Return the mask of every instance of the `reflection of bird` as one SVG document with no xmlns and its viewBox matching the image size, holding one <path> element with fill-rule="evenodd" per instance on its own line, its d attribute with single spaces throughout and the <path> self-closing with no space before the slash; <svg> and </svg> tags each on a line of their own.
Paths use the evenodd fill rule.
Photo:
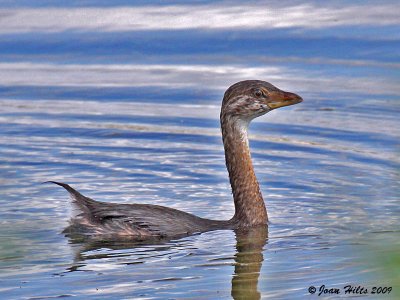
<svg viewBox="0 0 400 300">
<path fill-rule="evenodd" d="M 267 242 L 268 236 L 268 230 L 266 226 L 256 226 L 245 230 L 241 229 L 235 231 L 236 235 L 236 244 L 235 265 L 234 274 L 232 278 L 232 284 L 231 295 L 233 299 L 261 299 L 261 294 L 257 289 L 259 276 L 263 260 L 263 248 Z"/>
<path fill-rule="evenodd" d="M 162 206 L 146 204 L 121 204 L 98 202 L 82 195 L 68 185 L 63 183 L 53 182 L 65 188 L 70 194 L 79 213 L 71 220 L 71 224 L 64 232 L 68 234 L 76 234 L 90 237 L 97 236 L 113 238 L 125 238 L 140 239 L 154 237 L 160 238 L 185 235 L 217 229 L 235 229 L 267 224 L 268 219 L 266 209 L 252 165 L 247 136 L 247 128 L 251 120 L 268 112 L 273 109 L 298 103 L 303 100 L 298 95 L 280 90 L 267 82 L 254 80 L 249 80 L 235 83 L 224 93 L 220 117 L 226 161 L 235 205 L 235 214 L 230 220 L 222 221 L 205 219 L 182 211 Z"/>
</svg>

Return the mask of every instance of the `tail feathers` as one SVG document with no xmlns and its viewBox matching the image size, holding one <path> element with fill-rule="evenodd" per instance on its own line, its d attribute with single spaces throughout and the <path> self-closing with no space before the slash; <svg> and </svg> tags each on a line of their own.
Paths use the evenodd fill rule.
<svg viewBox="0 0 400 300">
<path fill-rule="evenodd" d="M 67 190 L 71 196 L 74 204 L 85 214 L 89 216 L 92 216 L 92 212 L 96 203 L 98 203 L 96 201 L 87 197 L 86 197 L 77 191 L 67 184 L 59 182 L 53 181 L 48 181 L 43 183 L 52 183 L 60 186 Z"/>
<path fill-rule="evenodd" d="M 74 189 L 67 184 L 59 182 L 53 181 L 47 181 L 43 183 L 52 183 L 61 186 L 65 189 L 75 198 L 86 197 L 84 196 Z"/>
</svg>

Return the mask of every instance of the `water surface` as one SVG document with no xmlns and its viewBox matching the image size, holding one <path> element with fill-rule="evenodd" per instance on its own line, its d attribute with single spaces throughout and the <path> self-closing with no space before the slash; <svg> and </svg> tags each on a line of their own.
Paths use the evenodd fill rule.
<svg viewBox="0 0 400 300">
<path fill-rule="evenodd" d="M 323 5 L 316 1 L 277 1 L 228 4 L 224 2 L 197 1 L 190 5 L 183 1 L 133 3 L 121 0 L 112 2 L 71 1 L 54 6 L 46 1 L 2 1 L 0 24 L 0 180 L 1 184 L 0 215 L 0 292 L 6 299 L 37 299 L 61 297 L 104 299 L 114 298 L 151 299 L 220 299 L 232 297 L 294 299 L 309 296 L 309 286 L 340 288 L 348 284 L 366 286 L 392 286 L 394 291 L 385 298 L 394 298 L 400 284 L 386 277 L 386 266 L 381 262 L 399 247 L 400 214 L 399 201 L 399 140 L 400 134 L 399 107 L 400 30 L 395 1 L 357 1 Z M 67 182 L 88 196 L 98 200 L 119 203 L 149 203 L 170 206 L 207 218 L 226 219 L 231 217 L 234 209 L 224 159 L 219 126 L 219 108 L 224 89 L 242 79 L 266 80 L 283 89 L 300 94 L 305 99 L 303 103 L 271 112 L 253 123 L 250 129 L 252 157 L 269 213 L 271 223 L 267 232 L 259 229 L 248 232 L 216 231 L 169 241 L 136 244 L 120 242 L 96 243 L 76 243 L 60 233 L 68 222 L 70 211 L 68 195 L 57 187 L 40 183 L 49 180 Z"/>
</svg>

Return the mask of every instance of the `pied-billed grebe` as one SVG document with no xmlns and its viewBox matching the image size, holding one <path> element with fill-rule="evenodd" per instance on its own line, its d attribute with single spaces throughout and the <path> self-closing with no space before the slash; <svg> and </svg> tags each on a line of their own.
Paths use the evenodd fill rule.
<svg viewBox="0 0 400 300">
<path fill-rule="evenodd" d="M 296 94 L 282 91 L 268 82 L 256 80 L 240 81 L 228 88 L 223 97 L 220 119 L 227 168 L 231 184 L 235 207 L 235 214 L 230 220 L 220 221 L 201 218 L 189 213 L 166 207 L 148 204 L 122 204 L 99 202 L 84 196 L 66 184 L 52 181 L 54 183 L 63 187 L 69 192 L 78 211 L 77 215 L 71 219 L 71 225 L 65 229 L 65 233 L 75 233 L 91 237 L 96 236 L 122 237 L 136 239 L 155 237 L 170 237 L 179 236 L 219 229 L 235 229 L 267 224 L 268 218 L 266 209 L 252 163 L 249 149 L 247 133 L 248 126 L 251 120 L 277 108 L 302 102 L 302 98 Z"/>
</svg>

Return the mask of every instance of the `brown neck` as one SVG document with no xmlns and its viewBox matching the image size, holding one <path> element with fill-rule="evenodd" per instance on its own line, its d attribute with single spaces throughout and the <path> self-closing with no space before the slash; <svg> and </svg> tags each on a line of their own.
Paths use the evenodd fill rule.
<svg viewBox="0 0 400 300">
<path fill-rule="evenodd" d="M 255 176 L 248 144 L 247 131 L 248 122 L 235 117 L 226 116 L 223 112 L 221 115 L 221 127 L 225 152 L 226 164 L 229 174 L 230 182 L 232 189 L 235 207 L 235 214 L 231 221 L 235 223 L 238 227 L 259 225 L 262 224 L 267 224 L 268 220 L 266 208 L 263 199 L 256 176 Z"/>
</svg>

